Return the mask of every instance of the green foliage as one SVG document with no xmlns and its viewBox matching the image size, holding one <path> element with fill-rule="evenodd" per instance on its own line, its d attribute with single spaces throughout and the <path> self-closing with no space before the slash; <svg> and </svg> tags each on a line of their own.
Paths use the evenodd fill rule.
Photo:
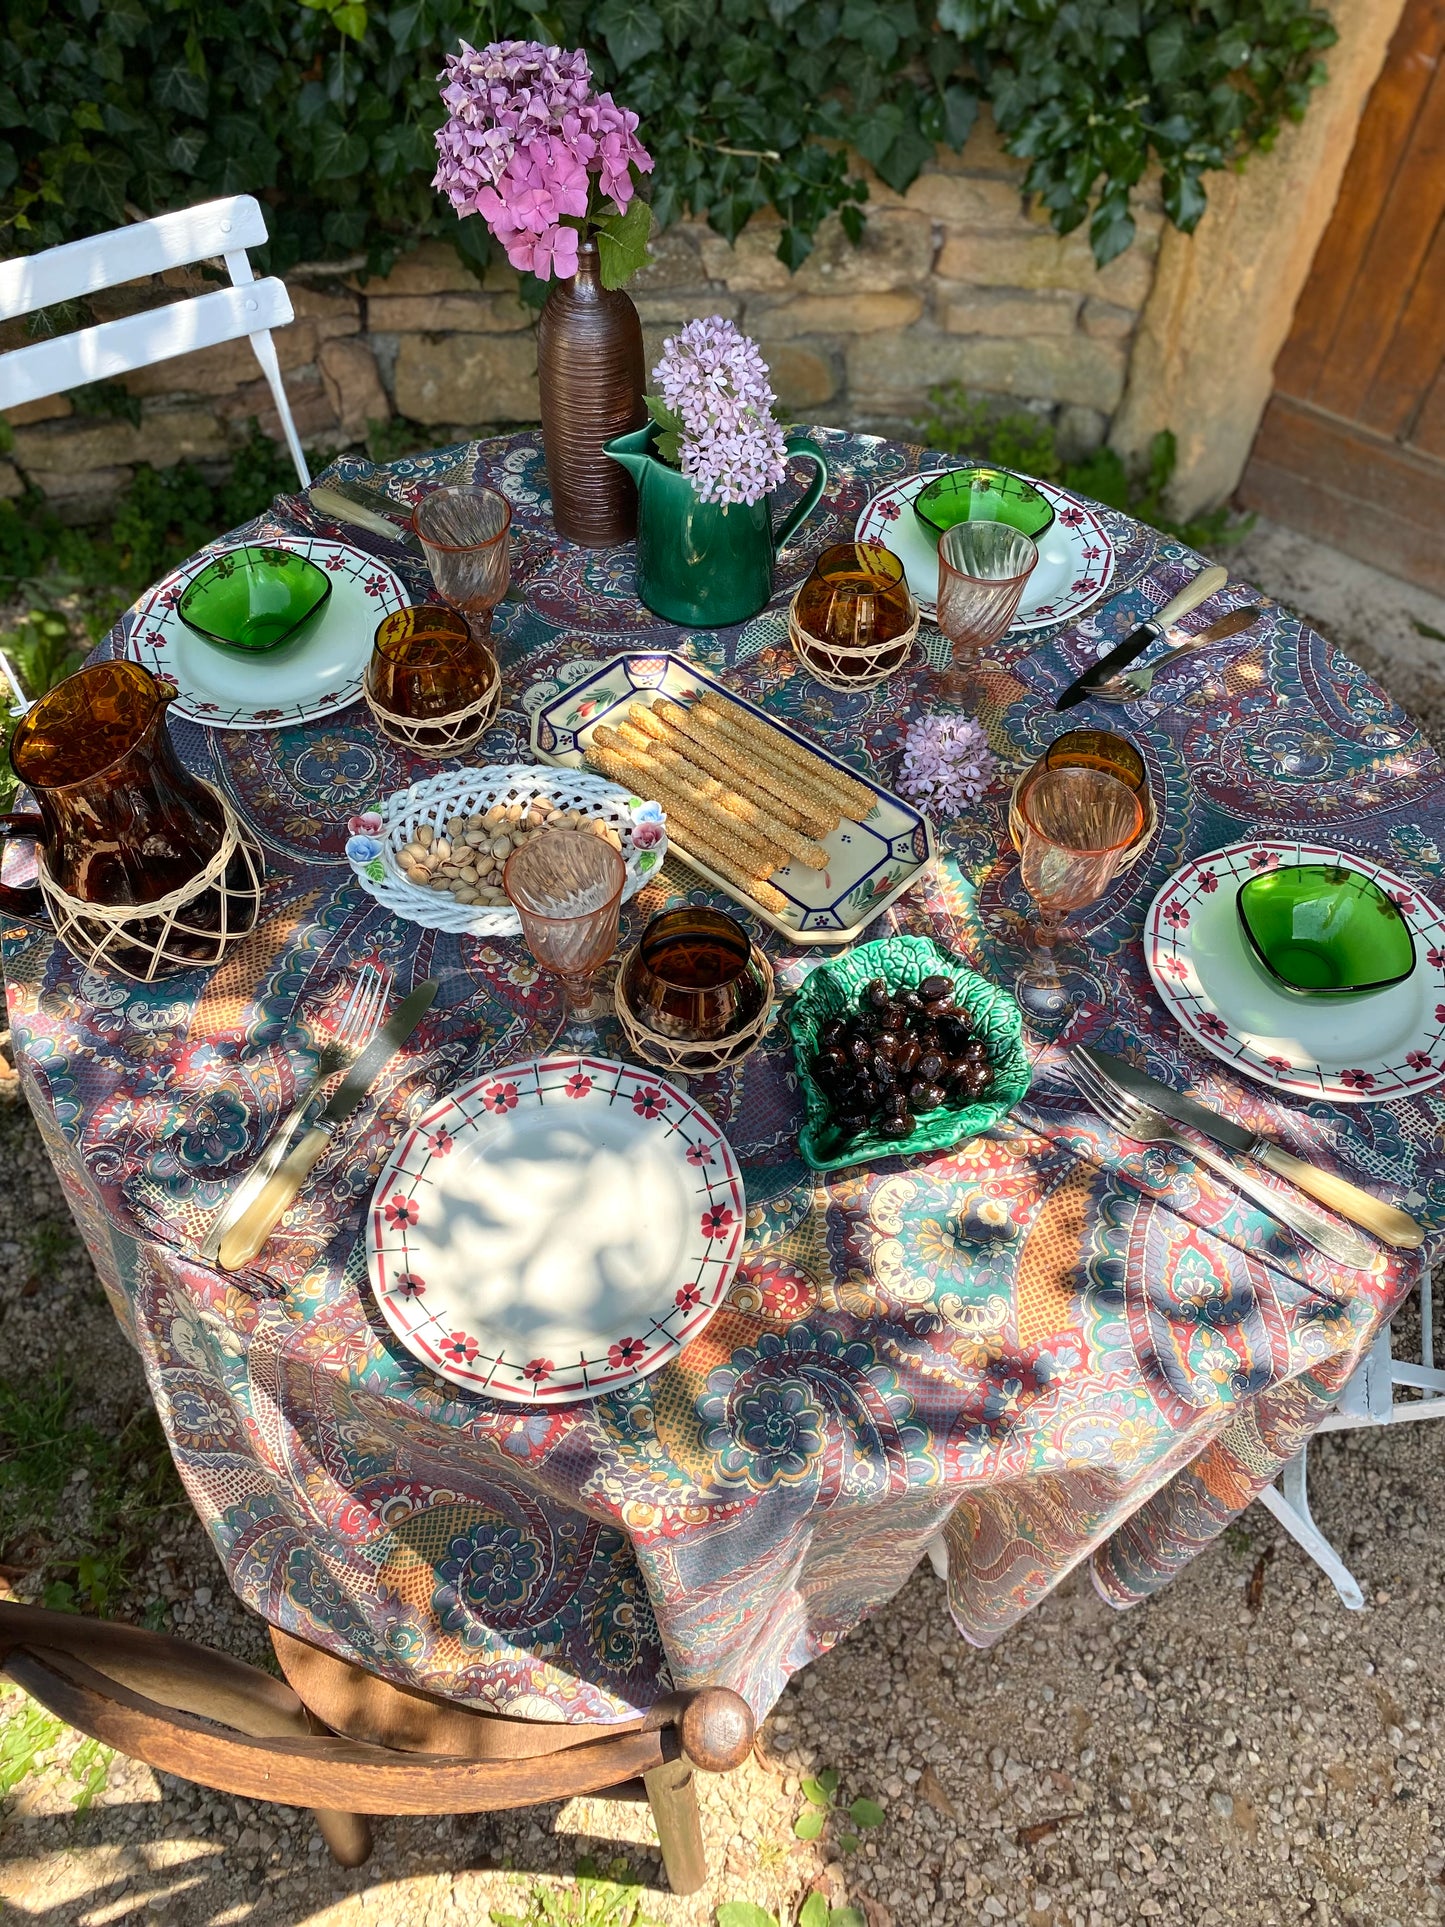
<svg viewBox="0 0 1445 1927">
<path fill-rule="evenodd" d="M 823 1895 L 815 1891 L 808 1895 L 799 1909 L 795 1919 L 795 1927 L 867 1927 L 862 1912 L 851 1906 L 832 1908 Z M 718 1906 L 716 1914 L 717 1927 L 780 1927 L 777 1917 L 758 1905 L 748 1902 L 729 1902 Z"/>
<path fill-rule="evenodd" d="M 25 1780 L 42 1770 L 49 1755 L 62 1745 L 70 1729 L 27 1695 L 15 1695 L 0 1703 L 0 1797 L 8 1796 Z M 83 1739 L 75 1748 L 66 1765 L 67 1776 L 78 1785 L 68 1796 L 78 1812 L 86 1811 L 106 1785 L 113 1750 L 92 1738 Z"/>
<path fill-rule="evenodd" d="M 1059 454 L 1052 425 L 1046 418 L 1021 411 L 995 414 L 985 402 L 971 400 L 960 383 L 951 383 L 929 390 L 930 413 L 916 425 L 926 445 L 947 454 L 978 459 L 1062 485 L 1130 514 L 1196 548 L 1213 551 L 1240 541 L 1254 525 L 1255 516 L 1235 517 L 1226 505 L 1181 522 L 1172 518 L 1166 506 L 1167 491 L 1177 463 L 1177 444 L 1173 431 L 1161 430 L 1153 439 L 1143 464 L 1129 468 L 1117 453 L 1105 446 L 1078 460 L 1066 460 Z"/>
<path fill-rule="evenodd" d="M 642 1912 L 637 1880 L 624 1860 L 614 1860 L 602 1871 L 590 1857 L 579 1861 L 575 1886 L 559 1892 L 538 1888 L 528 1898 L 525 1914 L 493 1913 L 494 1927 L 661 1927 Z"/>
<path fill-rule="evenodd" d="M 110 1436 L 75 1416 L 76 1386 L 58 1367 L 47 1376 L 18 1382 L 0 1379 L 0 1555 L 39 1574 L 46 1606 L 105 1614 L 118 1600 L 130 1569 L 163 1510 L 185 1503 L 155 1412 L 147 1400 Z"/>
<path fill-rule="evenodd" d="M 778 256 L 794 268 L 808 256 L 820 220 L 835 210 L 856 240 L 867 188 L 849 174 L 846 145 L 858 148 L 892 189 L 904 190 L 939 143 L 960 147 L 987 97 L 1009 149 L 1029 162 L 1028 183 L 1063 232 L 1088 218 L 1095 255 L 1106 261 L 1133 239 L 1130 193 L 1157 160 L 1169 218 L 1190 229 L 1205 207 L 1204 175 L 1270 143 L 1284 120 L 1300 118 L 1335 33 L 1313 0 L 1022 0 L 550 0 L 329 0 L 164 0 L 8 0 L 0 88 L 0 252 L 29 251 L 121 224 L 135 207 L 149 214 L 244 190 L 263 196 L 273 237 L 270 266 L 359 254 L 376 273 L 426 234 L 446 235 L 479 271 L 491 249 L 478 217 L 459 222 L 430 185 L 440 108 L 434 75 L 460 39 L 543 35 L 586 48 L 601 82 L 642 117 L 642 135 L 658 161 L 649 192 L 660 225 L 689 210 L 734 237 L 754 210 L 769 203 L 783 216 Z"/>
<path fill-rule="evenodd" d="M 883 1807 L 871 1798 L 857 1797 L 844 1807 L 837 1799 L 841 1775 L 830 1767 L 802 1781 L 801 1788 L 806 1805 L 794 1823 L 794 1835 L 807 1842 L 819 1838 L 830 1821 L 843 1822 L 836 1844 L 843 1853 L 855 1852 L 859 1844 L 859 1832 L 881 1826 L 886 1818 Z M 800 1915 L 800 1927 L 814 1927 L 813 1922 L 804 1922 Z"/>
</svg>

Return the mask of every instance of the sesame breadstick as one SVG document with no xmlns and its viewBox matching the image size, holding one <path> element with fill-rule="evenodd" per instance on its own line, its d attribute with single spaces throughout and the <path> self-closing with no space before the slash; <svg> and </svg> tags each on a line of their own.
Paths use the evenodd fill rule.
<svg viewBox="0 0 1445 1927">
<path fill-rule="evenodd" d="M 684 821 L 684 806 L 669 800 L 670 783 L 658 779 L 657 772 L 639 768 L 613 752 L 597 748 L 594 744 L 586 749 L 587 762 L 605 777 L 661 803 L 671 822 L 674 817 L 686 836 L 688 852 L 766 909 L 777 915 L 788 907 L 786 897 L 767 881 L 753 877 L 731 853 L 717 848 L 690 810 L 685 812 L 690 821 Z"/>
<path fill-rule="evenodd" d="M 758 877 L 765 877 L 787 865 L 789 853 L 765 831 L 723 812 L 719 800 L 694 786 L 684 771 L 659 767 L 655 746 L 649 743 L 643 751 L 630 746 L 618 731 L 601 724 L 593 731 L 593 740 L 601 749 L 619 755 L 643 769 L 655 770 L 679 792 L 683 800 L 705 821 L 711 821 L 710 837 L 716 846 L 731 847 L 736 842 L 740 858 L 745 850 Z"/>
<path fill-rule="evenodd" d="M 790 769 L 799 769 L 816 783 L 839 796 L 849 817 L 859 822 L 873 810 L 877 800 L 873 792 L 855 778 L 826 760 L 816 752 L 798 745 L 740 704 L 708 692 L 699 699 L 697 709 L 726 717 L 734 729 L 746 735 L 761 750 Z"/>
<path fill-rule="evenodd" d="M 694 759 L 695 746 L 689 739 L 673 736 L 669 743 L 685 745 L 684 750 L 656 740 L 629 723 L 624 723 L 613 733 L 628 747 L 655 758 L 663 770 L 671 772 L 701 799 L 726 811 L 779 849 L 784 858 L 794 858 L 814 871 L 826 869 L 829 859 L 825 847 L 778 822 L 769 809 L 759 807 L 739 790 L 709 774 L 706 768 L 700 767 L 701 753 Z"/>
<path fill-rule="evenodd" d="M 663 722 L 673 725 L 684 754 L 694 753 L 685 744 L 695 744 L 713 760 L 703 766 L 715 769 L 720 778 L 737 787 L 739 780 L 756 796 L 760 806 L 792 816 L 796 826 L 811 837 L 827 836 L 841 820 L 835 803 L 802 788 L 789 774 L 755 754 L 750 746 L 726 734 L 715 717 L 661 703 L 653 706 Z"/>
</svg>

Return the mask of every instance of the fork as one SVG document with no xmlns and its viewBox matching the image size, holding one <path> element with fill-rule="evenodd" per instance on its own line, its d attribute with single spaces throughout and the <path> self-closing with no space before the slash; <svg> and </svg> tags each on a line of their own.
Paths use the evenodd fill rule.
<svg viewBox="0 0 1445 1927">
<path fill-rule="evenodd" d="M 1133 702 L 1149 694 L 1155 677 L 1164 669 L 1203 648 L 1210 647 L 1251 626 L 1264 612 L 1261 605 L 1251 605 L 1234 611 L 1202 632 L 1189 636 L 1152 662 L 1120 673 L 1090 692 L 1094 699 L 1115 703 Z"/>
<path fill-rule="evenodd" d="M 316 1071 L 254 1164 L 216 1215 L 201 1247 L 203 1261 L 216 1264 L 223 1238 L 279 1167 L 315 1093 L 333 1074 L 345 1067 L 373 1036 L 385 1002 L 388 979 L 375 965 L 367 964 L 360 970 L 336 1026 L 319 1051 Z"/>
<path fill-rule="evenodd" d="M 1098 1115 L 1121 1135 L 1136 1142 L 1174 1145 L 1225 1179 L 1229 1185 L 1338 1263 L 1361 1269 L 1372 1268 L 1375 1254 L 1371 1246 L 1335 1224 L 1304 1200 L 1281 1195 L 1237 1168 L 1229 1160 L 1184 1137 L 1166 1117 L 1119 1088 L 1095 1066 L 1077 1054 L 1069 1054 L 1070 1071 L 1079 1090 Z M 1304 1279 L 1299 1280 L 1316 1296 L 1338 1307 L 1343 1301 Z"/>
</svg>

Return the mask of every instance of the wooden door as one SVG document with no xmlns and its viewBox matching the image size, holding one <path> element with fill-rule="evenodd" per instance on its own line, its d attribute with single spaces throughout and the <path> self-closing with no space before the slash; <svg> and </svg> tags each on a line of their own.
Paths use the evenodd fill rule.
<svg viewBox="0 0 1445 1927">
<path fill-rule="evenodd" d="M 1408 0 L 1384 68 L 1367 105 L 1333 215 L 1321 242 L 1275 370 L 1275 386 L 1239 492 L 1245 504 L 1438 593 L 1445 593 L 1445 0 Z"/>
</svg>

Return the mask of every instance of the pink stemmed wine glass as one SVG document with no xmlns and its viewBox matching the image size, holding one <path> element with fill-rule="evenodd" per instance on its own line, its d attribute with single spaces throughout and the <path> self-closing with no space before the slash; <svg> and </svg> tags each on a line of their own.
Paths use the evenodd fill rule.
<svg viewBox="0 0 1445 1927">
<path fill-rule="evenodd" d="M 1022 880 L 1037 911 L 1037 923 L 1031 934 L 1035 956 L 1016 973 L 1015 993 L 1026 1018 L 1035 1029 L 1051 1035 L 1071 1016 L 1079 999 L 1076 978 L 1084 973 L 1062 969 L 1057 952 L 1065 937 L 1064 918 L 1103 896 L 1143 824 L 1143 808 L 1138 794 L 1117 777 L 1094 767 L 1067 766 L 1043 771 L 1021 792 L 1018 805 L 1021 828 L 1020 867 Z"/>
<path fill-rule="evenodd" d="M 585 830 L 547 830 L 533 836 L 506 861 L 503 889 L 519 914 L 524 939 L 538 966 L 561 981 L 566 1001 L 568 1036 L 576 1041 L 590 1041 L 601 1009 L 594 1001 L 593 988 L 596 974 L 615 950 L 619 937 L 620 904 L 627 873 L 623 858 L 608 840 Z"/>
<path fill-rule="evenodd" d="M 1031 537 L 1001 522 L 964 522 L 949 529 L 940 537 L 937 624 L 952 646 L 950 666 L 940 680 L 940 694 L 962 706 L 975 706 L 980 686 L 976 663 L 979 652 L 1001 639 L 1013 621 L 1029 577 L 1038 561 L 1038 550 Z"/>
<path fill-rule="evenodd" d="M 510 579 L 509 533 L 512 516 L 511 505 L 500 492 L 484 485 L 442 486 L 423 496 L 413 509 L 413 528 L 422 544 L 434 584 L 443 598 L 465 618 L 474 637 L 480 640 L 490 631 L 492 612 L 506 592 Z"/>
</svg>

